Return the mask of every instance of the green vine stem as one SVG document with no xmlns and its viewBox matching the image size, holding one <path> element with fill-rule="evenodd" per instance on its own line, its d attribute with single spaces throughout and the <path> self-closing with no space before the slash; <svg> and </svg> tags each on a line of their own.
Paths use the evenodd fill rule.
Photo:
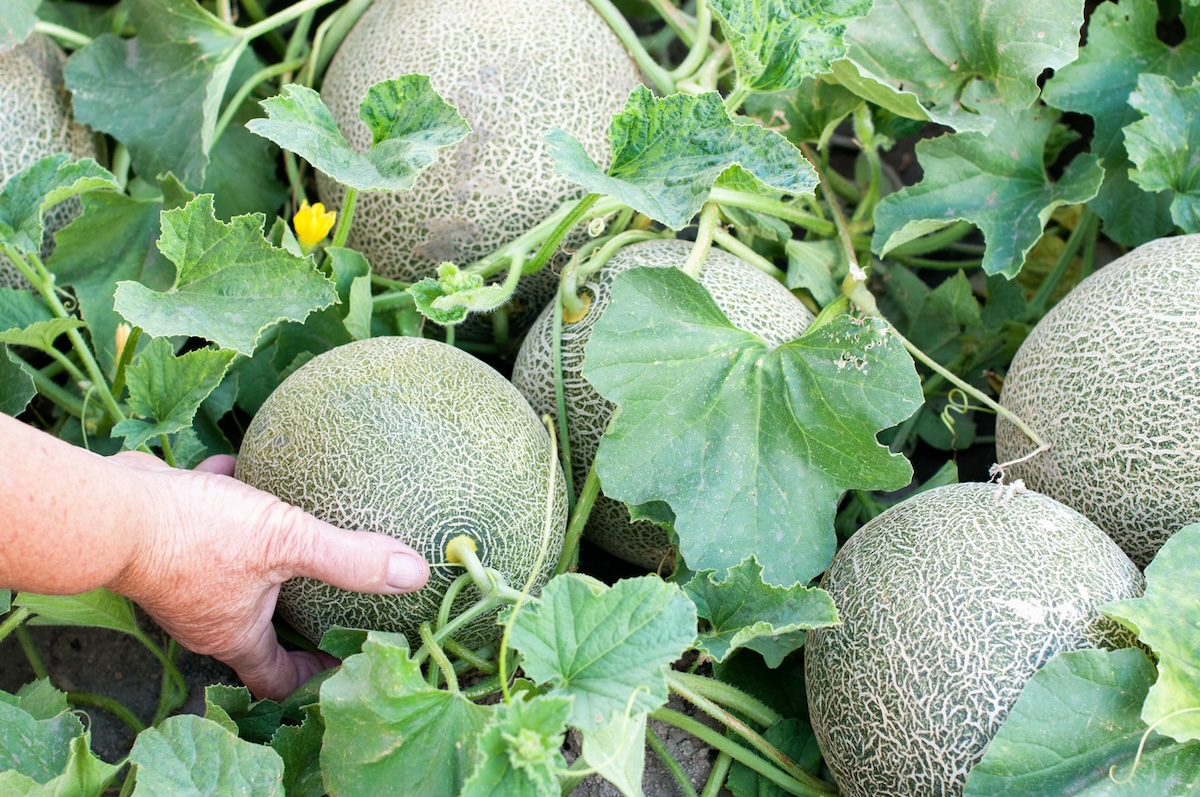
<svg viewBox="0 0 1200 797">
<path fill-rule="evenodd" d="M 562 574 L 577 566 L 578 551 L 581 538 L 592 508 L 600 492 L 600 482 L 594 461 L 588 472 L 572 513 L 564 538 L 563 552 L 560 558 L 555 574 Z"/>
<path fill-rule="evenodd" d="M 482 673 L 495 674 L 498 670 L 494 662 L 461 644 L 450 636 L 441 642 L 442 647 L 447 653 L 456 657 L 466 664 Z"/>
<path fill-rule="evenodd" d="M 34 27 L 34 31 L 50 36 L 70 48 L 81 48 L 91 43 L 92 39 L 84 34 L 66 27 L 45 21 L 38 21 Z"/>
<path fill-rule="evenodd" d="M 1058 286 L 1084 241 L 1093 242 L 1098 233 L 1099 219 L 1095 212 L 1085 206 L 1080 218 L 1069 236 L 1056 262 L 1027 305 L 1027 319 L 1033 321 L 1045 314 L 1054 291 Z"/>
<path fill-rule="evenodd" d="M 685 797 L 699 797 L 682 766 L 648 725 L 645 733 L 647 744 L 658 757 L 676 782 Z"/>
<path fill-rule="evenodd" d="M 590 199 L 593 195 L 585 195 L 580 201 L 563 203 L 555 212 L 521 235 L 485 257 L 461 269 L 488 278 L 506 269 L 513 255 L 530 251 L 539 246 L 553 235 L 566 218 L 576 215 L 577 221 L 581 220 L 587 215 L 585 207 L 583 212 L 576 214 L 579 204 L 586 201 L 591 203 L 591 212 L 594 217 L 603 217 L 626 208 L 619 201 L 609 197 Z M 526 274 L 532 270 L 529 266 L 525 267 Z"/>
<path fill-rule="evenodd" d="M 21 369 L 33 379 L 35 386 L 39 393 L 52 401 L 66 412 L 82 421 L 86 420 L 87 408 L 83 401 L 75 395 L 65 390 L 58 384 L 46 375 L 10 350 L 9 356 L 19 360 L 18 364 Z"/>
<path fill-rule="evenodd" d="M 374 0 L 350 0 L 345 5 L 335 11 L 319 25 L 313 39 L 312 52 L 308 66 L 305 85 L 311 88 L 315 86 L 318 78 L 323 73 L 347 34 Z"/>
<path fill-rule="evenodd" d="M 560 281 L 560 293 L 567 312 L 573 317 L 582 317 L 586 309 L 579 297 L 579 283 L 601 269 L 616 252 L 625 246 L 636 242 L 662 239 L 670 235 L 668 231 L 660 232 L 638 229 L 629 229 L 615 234 L 592 251 L 590 257 L 584 257 L 585 253 L 582 247 L 577 255 L 573 257 L 564 268 Z"/>
<path fill-rule="evenodd" d="M 786 273 L 777 267 L 769 260 L 756 252 L 727 231 L 718 227 L 713 232 L 713 241 L 723 249 L 756 267 L 761 271 L 781 282 L 786 282 Z"/>
<path fill-rule="evenodd" d="M 720 221 L 720 207 L 715 203 L 710 201 L 703 204 L 698 222 L 696 239 L 681 269 L 691 277 L 698 280 L 704 261 L 712 243 L 713 233 Z"/>
<path fill-rule="evenodd" d="M 780 715 L 764 703 L 735 687 L 715 679 L 678 671 L 669 671 L 667 684 L 680 686 L 691 694 L 702 696 L 736 712 L 765 727 L 773 726 L 782 719 Z"/>
<path fill-rule="evenodd" d="M 836 227 L 833 222 L 805 212 L 783 201 L 718 186 L 712 189 L 709 195 L 709 200 L 718 204 L 769 214 L 800 227 L 821 237 L 832 237 L 836 232 Z"/>
<path fill-rule="evenodd" d="M 148 726 L 139 719 L 131 710 L 118 700 L 98 693 L 79 691 L 67 691 L 66 696 L 67 701 L 74 706 L 86 706 L 103 710 L 114 716 L 122 722 L 136 734 L 145 730 Z"/>
<path fill-rule="evenodd" d="M 743 764 L 789 793 L 801 797 L 826 797 L 837 792 L 835 787 L 807 773 L 805 781 L 797 780 L 758 756 L 753 752 L 706 725 L 684 714 L 662 706 L 648 716 L 685 731 L 716 750 L 727 754 L 734 760 Z"/>
<path fill-rule="evenodd" d="M 36 678 L 49 680 L 50 676 L 49 672 L 26 626 L 22 624 L 17 626 L 14 630 L 14 634 Z"/>
<path fill-rule="evenodd" d="M 608 0 L 590 0 L 592 6 L 604 19 L 625 47 L 644 75 L 652 81 L 661 95 L 668 95 L 674 93 L 676 89 L 675 82 L 668 71 L 659 64 L 647 51 L 623 14 Z"/>
<path fill-rule="evenodd" d="M 904 257 L 926 255 L 943 249 L 958 242 L 965 236 L 976 229 L 973 223 L 965 221 L 956 221 L 938 230 L 918 238 L 903 243 L 890 250 L 887 255 L 888 258 Z"/>
<path fill-rule="evenodd" d="M 240 86 L 237 92 L 226 106 L 215 126 L 212 139 L 215 144 L 232 122 L 238 111 L 254 89 L 269 80 L 300 68 L 304 63 L 304 59 L 297 59 L 265 67 L 254 74 Z"/>
<path fill-rule="evenodd" d="M 457 675 L 452 664 L 442 648 L 433 637 L 429 622 L 422 622 L 419 627 L 418 632 L 423 643 L 423 647 L 429 651 L 431 657 L 438 666 L 431 667 L 429 680 L 432 686 L 437 687 L 437 674 L 439 670 L 446 681 L 448 691 L 453 694 L 459 691 Z"/>
<path fill-rule="evenodd" d="M 734 759 L 727 753 L 721 751 L 715 760 L 704 788 L 699 797 L 718 797 L 718 796 L 728 777 Z"/>
<path fill-rule="evenodd" d="M 455 579 L 451 583 L 443 595 L 436 621 L 435 629 L 440 629 L 450 623 L 450 613 L 456 599 L 466 585 L 473 583 L 473 579 L 469 573 L 463 573 Z"/>
<path fill-rule="evenodd" d="M 706 0 L 697 0 L 696 11 L 696 16 L 691 34 L 693 38 L 689 45 L 689 51 L 681 63 L 673 70 L 669 74 L 673 81 L 689 78 L 701 68 L 710 50 L 710 35 L 712 27 L 712 16 Z"/>
<path fill-rule="evenodd" d="M 32 614 L 28 608 L 20 607 L 9 613 L 0 624 L 0 642 L 1 642 L 23 624 L 26 619 Z"/>
<path fill-rule="evenodd" d="M 248 41 L 273 31 L 313 10 L 317 9 L 333 1 L 331 0 L 300 0 L 293 5 L 283 9 L 275 14 L 238 31 L 244 39 Z"/>
<path fill-rule="evenodd" d="M 802 782 L 814 777 L 739 718 L 716 703 L 690 688 L 668 674 L 668 681 L 671 689 L 701 710 L 743 738 L 760 753 L 782 769 L 790 776 Z"/>
<path fill-rule="evenodd" d="M 556 305 L 552 320 L 552 363 L 556 403 L 556 415 L 561 462 L 565 477 L 568 511 L 568 517 L 575 512 L 576 497 L 574 491 L 573 463 L 568 431 L 568 412 L 566 402 L 562 358 L 562 335 L 564 319 L 566 295 L 563 289 L 567 283 L 560 280 L 560 288 L 556 293 Z M 567 548 L 564 543 L 564 555 Z M 572 297 L 577 299 L 572 292 Z"/>
<path fill-rule="evenodd" d="M 696 19 L 684 12 L 670 0 L 649 0 L 649 3 L 666 24 L 684 44 L 690 47 L 694 44 L 697 37 L 697 23 Z M 710 41 L 709 48 L 715 46 L 715 42 Z"/>
<path fill-rule="evenodd" d="M 259 0 L 239 0 L 239 4 L 243 12 L 254 22 L 261 22 L 268 17 Z M 265 41 L 278 53 L 283 54 L 286 49 L 286 43 L 277 29 L 264 34 Z"/>
<path fill-rule="evenodd" d="M 343 247 L 347 240 L 354 213 L 358 191 L 351 187 L 347 187 L 341 211 L 338 215 L 337 224 L 331 246 L 336 247 Z"/>
</svg>

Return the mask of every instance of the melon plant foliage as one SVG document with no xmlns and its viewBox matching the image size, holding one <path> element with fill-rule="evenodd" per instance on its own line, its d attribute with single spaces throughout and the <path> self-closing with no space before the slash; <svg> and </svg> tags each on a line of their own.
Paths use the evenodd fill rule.
<svg viewBox="0 0 1200 797">
<path fill-rule="evenodd" d="M 617 408 L 592 462 L 571 455 L 564 397 L 550 417 L 570 493 L 566 547 L 549 553 L 556 574 L 539 593 L 449 560 L 435 564 L 483 596 L 459 618 L 445 610 L 414 639 L 376 629 L 331 628 L 318 645 L 343 662 L 280 702 L 256 700 L 241 686 L 210 686 L 199 714 L 178 714 L 188 691 L 168 643 L 145 633 L 129 600 L 102 590 L 76 596 L 15 595 L 0 585 L 0 654 L 14 653 L 27 625 L 105 627 L 151 649 L 165 669 L 154 717 L 66 692 L 54 675 L 0 691 L 0 794 L 154 793 L 186 783 L 196 794 L 373 795 L 404 789 L 416 795 L 560 795 L 595 772 L 628 797 L 639 797 L 665 723 L 720 752 L 712 774 L 688 793 L 832 795 L 801 692 L 806 634 L 838 623 L 838 606 L 817 581 L 854 531 L 914 491 L 988 477 L 999 391 L 1014 354 L 1032 327 L 1074 286 L 1125 248 L 1200 228 L 1193 152 L 1200 148 L 1200 14 L 1194 5 L 1137 0 L 688 0 L 580 0 L 577 10 L 645 84 L 596 101 L 585 133 L 575 119 L 532 116 L 539 92 L 504 95 L 497 66 L 471 70 L 467 85 L 441 85 L 458 43 L 448 30 L 432 52 L 404 50 L 414 68 L 363 87 L 363 96 L 327 103 L 322 79 L 368 4 L 360 1 L 8 0 L 0 5 L 0 131 L 0 164 L 46 129 L 61 129 L 65 100 L 94 147 L 38 153 L 0 177 L 0 263 L 14 268 L 0 286 L 0 410 L 100 454 L 146 450 L 181 468 L 238 449 L 248 424 L 280 382 L 319 354 L 363 338 L 420 335 L 456 345 L 508 375 L 527 322 L 532 283 L 559 287 L 546 309 L 559 341 L 590 300 L 582 286 L 614 253 L 635 242 L 680 238 L 690 255 L 683 266 L 621 273 L 583 356 L 582 377 Z M 1200 524 L 1176 530 L 1146 569 L 1146 594 L 1102 608 L 1138 636 L 1145 648 L 1061 653 L 1036 672 L 965 784 L 965 794 L 1177 794 L 1196 790 L 1200 759 L 1200 610 L 1194 590 Z M 385 225 L 355 213 L 448 181 L 421 179 L 457 167 L 456 189 L 494 209 L 509 175 L 484 170 L 543 174 L 562 201 L 534 220 L 494 219 L 510 239 L 400 280 L 353 244 Z M 795 340 L 771 342 L 731 321 L 694 277 L 711 247 L 726 250 L 792 291 L 817 319 Z M 664 530 L 672 548 L 659 573 L 602 559 L 578 536 L 600 491 Z M 57 43 L 51 104 L 5 71 L 6 55 L 34 40 Z M 452 99 L 473 92 L 470 104 L 499 109 L 523 147 L 520 166 L 474 148 L 501 137 L 473 128 Z M 102 761 L 79 711 L 115 710 L 132 726 L 127 757 Z M 483 614 L 499 617 L 494 645 L 473 652 L 454 641 L 455 630 Z M 478 36 L 511 4 L 540 21 L 561 0 L 509 0 L 479 5 Z M 315 233 L 319 183 L 340 185 L 327 238 Z M 562 51 L 571 42 L 544 41 L 522 53 Z M 60 492 L 69 474 L 47 474 L 46 490 Z M 588 91 L 600 84 L 577 57 Z"/>
</svg>

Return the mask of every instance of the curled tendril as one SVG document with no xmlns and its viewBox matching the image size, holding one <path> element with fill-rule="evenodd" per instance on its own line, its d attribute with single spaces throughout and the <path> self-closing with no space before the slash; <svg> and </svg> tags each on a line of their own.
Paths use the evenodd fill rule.
<svg viewBox="0 0 1200 797">
<path fill-rule="evenodd" d="M 1200 711 L 1200 707 L 1187 707 L 1169 713 L 1158 719 L 1147 728 L 1141 738 L 1128 775 L 1121 780 L 1116 777 L 1117 764 L 1109 767 L 1108 776 L 1111 781 L 1118 785 L 1125 785 L 1131 782 L 1141 763 L 1145 746 L 1149 737 L 1159 725 L 1172 718 L 1182 714 Z"/>
</svg>

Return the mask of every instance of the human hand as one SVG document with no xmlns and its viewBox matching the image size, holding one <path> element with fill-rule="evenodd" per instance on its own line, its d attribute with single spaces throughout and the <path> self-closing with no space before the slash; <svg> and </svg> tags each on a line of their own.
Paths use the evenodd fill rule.
<svg viewBox="0 0 1200 797">
<path fill-rule="evenodd" d="M 157 508 L 140 534 L 131 561 L 107 587 L 134 600 L 170 635 L 191 651 L 211 656 L 228 664 L 256 697 L 280 699 L 336 660 L 324 653 L 286 652 L 278 643 L 271 621 L 281 583 L 290 578 L 305 575 L 353 591 L 389 594 L 412 592 L 428 581 L 428 565 L 415 550 L 385 535 L 337 528 L 233 478 L 234 457 L 212 456 L 190 471 L 178 470 L 145 453 L 125 452 L 110 458 L 146 486 L 148 504 Z"/>
</svg>

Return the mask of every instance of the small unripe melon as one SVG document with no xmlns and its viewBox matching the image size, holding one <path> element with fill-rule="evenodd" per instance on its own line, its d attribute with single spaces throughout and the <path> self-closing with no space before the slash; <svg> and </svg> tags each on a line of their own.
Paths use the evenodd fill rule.
<svg viewBox="0 0 1200 797">
<path fill-rule="evenodd" d="M 636 67 L 619 40 L 586 0 L 376 0 L 341 45 L 324 79 L 321 94 L 353 148 L 367 150 L 372 136 L 357 114 L 370 85 L 408 73 L 428 74 L 433 88 L 459 111 L 473 131 L 420 174 L 411 192 L 360 194 L 348 243 L 366 255 L 376 273 L 406 282 L 434 276 L 437 264 L 448 260 L 464 265 L 496 250 L 542 220 L 565 201 L 583 195 L 583 189 L 557 174 L 542 136 L 556 126 L 576 137 L 592 158 L 603 163 L 609 158 L 608 126 L 640 79 Z M 319 191 L 327 206 L 338 208 L 345 194 L 341 186 L 318 174 Z"/>
<path fill-rule="evenodd" d="M 1057 652 L 1090 647 L 1118 647 L 1132 644 L 1133 636 L 1097 611 L 1101 604 L 1142 594 L 1141 572 L 1099 528 L 1070 508 L 1033 491 L 993 484 L 963 483 L 919 493 L 869 521 L 842 547 L 820 585 L 832 595 L 841 625 L 809 631 L 805 646 L 805 676 L 811 723 L 826 761 L 844 797 L 944 797 L 961 794 L 970 767 L 978 760 L 1029 678 Z"/>
<path fill-rule="evenodd" d="M 522 589 L 531 574 L 543 542 L 549 479 L 555 480 L 551 535 L 534 594 L 551 575 L 559 557 L 566 520 L 565 481 L 553 455 L 548 432 L 523 397 L 499 373 L 467 353 L 435 340 L 407 337 L 377 337 L 343 345 L 315 357 L 291 374 L 266 400 L 248 428 L 237 461 L 236 477 L 341 528 L 386 533 L 413 547 L 432 564 L 429 585 L 410 595 L 384 596 L 353 593 L 302 577 L 284 583 L 278 600 L 282 616 L 314 642 L 333 625 L 402 632 L 417 644 L 419 623 L 434 620 L 447 586 L 464 570 L 444 565 L 446 542 L 463 533 L 475 539 L 482 564 L 499 571 L 513 588 Z M 457 636 L 465 645 L 481 644 L 497 633 L 493 615 L 478 621 Z M 455 604 L 456 614 L 479 597 L 472 587 Z"/>
<path fill-rule="evenodd" d="M 1200 234 L 1153 240 L 1112 262 L 1081 282 L 1038 323 L 1017 352 L 1005 378 L 1000 401 L 1051 446 L 1048 451 L 1006 468 L 1008 474 L 1080 511 L 1107 532 L 1139 566 L 1145 567 L 1173 532 L 1200 519 Z M 998 461 L 1015 461 L 1035 450 L 1032 442 L 1003 416 L 995 429 Z"/>
<path fill-rule="evenodd" d="M 615 276 L 633 267 L 682 268 L 694 244 L 679 240 L 652 240 L 620 248 L 581 288 L 591 298 L 585 317 L 562 326 L 562 364 L 567 426 L 576 489 L 580 491 L 615 406 L 603 398 L 582 376 L 584 352 L 594 326 L 609 303 Z M 735 327 L 757 335 L 774 347 L 798 338 L 814 319 L 808 309 L 779 282 L 738 257 L 714 248 L 708 252 L 700 273 L 700 281 Z M 666 530 L 646 520 L 632 522 L 625 504 L 600 495 L 594 505 L 584 533 L 601 548 L 625 560 L 653 570 L 669 565 L 671 548 Z M 556 307 L 553 303 L 540 314 L 523 341 L 514 364 L 512 381 L 539 413 L 557 414 L 553 360 L 553 315 Z"/>
<path fill-rule="evenodd" d="M 51 39 L 41 34 L 32 34 L 25 43 L 0 55 L 0 188 L 13 175 L 49 155 L 66 152 L 74 158 L 95 157 L 96 151 L 91 131 L 73 120 L 69 95 L 65 89 L 62 70 L 67 56 Z M 49 254 L 53 233 L 68 223 L 79 211 L 78 201 L 69 201 L 50 209 L 45 219 L 47 245 L 42 254 Z M 0 255 L 0 287 L 28 287 L 28 283 L 9 261 Z"/>
</svg>

